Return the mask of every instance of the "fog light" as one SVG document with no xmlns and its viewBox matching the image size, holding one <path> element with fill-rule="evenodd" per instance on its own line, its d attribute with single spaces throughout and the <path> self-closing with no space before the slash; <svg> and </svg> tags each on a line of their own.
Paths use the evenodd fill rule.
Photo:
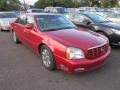
<svg viewBox="0 0 120 90">
<path fill-rule="evenodd" d="M 61 69 L 64 71 L 68 71 L 68 67 L 64 66 L 65 65 L 60 65 Z"/>
</svg>

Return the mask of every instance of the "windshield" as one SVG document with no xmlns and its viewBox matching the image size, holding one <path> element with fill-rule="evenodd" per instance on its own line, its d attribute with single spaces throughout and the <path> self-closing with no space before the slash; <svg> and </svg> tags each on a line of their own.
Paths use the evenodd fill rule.
<svg viewBox="0 0 120 90">
<path fill-rule="evenodd" d="M 45 31 L 58 30 L 62 29 L 75 28 L 76 27 L 71 21 L 67 20 L 64 16 L 58 15 L 41 15 L 37 16 L 37 22 L 41 30 L 41 31 Z"/>
<path fill-rule="evenodd" d="M 57 10 L 59 14 L 63 14 L 68 13 L 68 10 L 65 8 L 57 8 Z"/>
<path fill-rule="evenodd" d="M 14 13 L 0 13 L 0 18 L 16 18 L 18 16 Z"/>
<path fill-rule="evenodd" d="M 109 22 L 111 21 L 102 16 L 94 14 L 89 14 L 89 17 L 95 21 L 93 22 L 102 23 Z"/>
</svg>

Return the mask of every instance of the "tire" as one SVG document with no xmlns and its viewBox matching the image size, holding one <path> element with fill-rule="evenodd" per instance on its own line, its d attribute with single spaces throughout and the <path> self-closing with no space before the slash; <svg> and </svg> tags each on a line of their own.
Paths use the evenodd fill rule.
<svg viewBox="0 0 120 90">
<path fill-rule="evenodd" d="M 50 49 L 45 45 L 43 45 L 40 50 L 40 54 L 42 62 L 45 68 L 47 68 L 49 70 L 55 70 L 56 68 L 56 67 L 53 55 Z"/>
<path fill-rule="evenodd" d="M 17 43 L 16 44 L 20 43 L 19 39 L 17 37 L 15 32 L 13 30 L 12 35 L 13 42 Z"/>
</svg>

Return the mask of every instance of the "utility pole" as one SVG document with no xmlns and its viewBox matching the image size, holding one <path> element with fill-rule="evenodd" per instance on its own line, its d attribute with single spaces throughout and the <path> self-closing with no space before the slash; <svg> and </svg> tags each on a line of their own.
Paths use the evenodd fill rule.
<svg viewBox="0 0 120 90">
<path fill-rule="evenodd" d="M 26 11 L 26 4 L 25 0 L 23 0 L 24 7 L 25 13 Z"/>
</svg>

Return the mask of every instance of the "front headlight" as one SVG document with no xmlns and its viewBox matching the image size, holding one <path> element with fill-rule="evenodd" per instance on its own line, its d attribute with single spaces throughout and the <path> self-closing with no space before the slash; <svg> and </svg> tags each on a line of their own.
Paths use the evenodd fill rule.
<svg viewBox="0 0 120 90">
<path fill-rule="evenodd" d="M 68 49 L 67 47 L 66 53 L 67 59 L 80 59 L 85 58 L 84 52 L 80 49 L 71 47 L 69 47 Z"/>
<path fill-rule="evenodd" d="M 120 35 L 120 30 L 112 29 L 113 32 Z"/>
</svg>

